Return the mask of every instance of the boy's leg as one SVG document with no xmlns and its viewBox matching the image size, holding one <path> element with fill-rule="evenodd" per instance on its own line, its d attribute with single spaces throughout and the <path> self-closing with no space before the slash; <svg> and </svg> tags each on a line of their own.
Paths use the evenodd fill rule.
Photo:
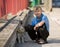
<svg viewBox="0 0 60 47">
<path fill-rule="evenodd" d="M 44 39 L 44 41 L 47 41 L 47 37 L 49 36 L 49 32 L 45 29 L 43 28 L 38 29 L 41 31 L 39 32 L 42 39 Z"/>
<path fill-rule="evenodd" d="M 49 37 L 49 33 L 46 28 L 46 25 L 45 24 L 41 27 L 39 27 L 38 32 L 38 33 L 41 39 L 42 38 L 46 43 L 47 39 L 48 35 Z M 44 25 L 45 27 L 43 27 Z"/>
<path fill-rule="evenodd" d="M 36 31 L 32 28 L 34 28 L 34 26 L 28 25 L 24 27 L 25 29 L 28 33 L 28 34 L 32 40 L 35 40 L 36 38 Z"/>
</svg>

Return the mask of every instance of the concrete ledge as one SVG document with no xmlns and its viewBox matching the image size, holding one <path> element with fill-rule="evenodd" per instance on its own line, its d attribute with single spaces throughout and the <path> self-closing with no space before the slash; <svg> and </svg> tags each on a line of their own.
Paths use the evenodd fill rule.
<svg viewBox="0 0 60 47">
<path fill-rule="evenodd" d="M 0 27 L 5 27 L 3 29 L 1 28 L 0 29 L 2 29 L 1 31 L 0 34 L 0 47 L 13 47 L 15 43 L 16 39 L 16 33 L 19 22 L 15 24 L 11 22 L 14 20 L 12 19 L 11 19 L 7 22 L 9 23 L 2 24 L 1 22 L 2 26 Z M 14 19 L 15 19 L 15 18 L 14 17 Z M 18 20 L 18 19 L 17 18 L 17 20 Z"/>
<path fill-rule="evenodd" d="M 29 10 L 25 11 L 24 12 L 22 15 L 22 16 L 17 15 L 19 16 L 15 16 L 8 18 L 8 24 L 7 22 L 5 23 L 2 24 L 2 23 L 0 23 L 1 24 L 3 25 L 1 27 L 0 25 L 0 29 L 2 27 L 4 26 L 5 27 L 1 30 L 0 35 L 0 47 L 14 47 L 14 45 L 16 42 L 17 33 L 15 32 L 17 32 L 19 28 L 18 27 L 20 23 L 20 19 L 21 20 L 23 24 L 21 25 L 24 25 L 27 18 L 26 16 L 27 16 Z"/>
<path fill-rule="evenodd" d="M 1 33 L 0 31 L 0 47 L 3 47 L 10 45 L 9 44 L 11 41 L 13 40 L 8 41 L 10 40 L 8 39 L 12 39 L 15 38 L 16 40 L 16 35 L 14 32 L 17 31 L 16 30 L 16 26 L 17 28 L 18 24 L 9 24 L 9 25 L 5 27 L 2 31 Z M 11 36 L 14 36 L 12 35 L 14 33 L 15 34 L 15 37 L 11 38 Z M 5 44 L 8 42 L 10 42 L 8 43 L 8 45 Z M 12 46 L 12 45 L 11 44 L 11 46 Z"/>
</svg>

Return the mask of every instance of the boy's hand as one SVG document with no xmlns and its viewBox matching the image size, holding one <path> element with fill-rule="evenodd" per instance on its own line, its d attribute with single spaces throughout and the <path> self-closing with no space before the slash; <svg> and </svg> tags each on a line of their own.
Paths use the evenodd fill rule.
<svg viewBox="0 0 60 47">
<path fill-rule="evenodd" d="M 38 26 L 39 28 L 39 23 L 35 25 L 34 30 L 37 30 Z"/>
<path fill-rule="evenodd" d="M 35 31 L 38 27 L 43 25 L 44 23 L 44 21 L 41 22 L 35 25 L 34 29 Z"/>
<path fill-rule="evenodd" d="M 34 27 L 34 29 L 35 31 L 37 27 Z"/>
<path fill-rule="evenodd" d="M 44 21 L 41 22 L 35 25 L 34 30 L 38 29 L 36 28 L 43 25 L 44 23 Z"/>
</svg>

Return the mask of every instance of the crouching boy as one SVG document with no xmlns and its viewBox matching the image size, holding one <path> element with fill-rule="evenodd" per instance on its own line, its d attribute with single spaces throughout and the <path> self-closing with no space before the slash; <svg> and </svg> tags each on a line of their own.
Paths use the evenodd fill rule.
<svg viewBox="0 0 60 47">
<path fill-rule="evenodd" d="M 49 35 L 49 22 L 47 16 L 45 16 L 42 12 L 42 8 L 40 6 L 36 6 L 35 8 L 34 6 L 34 13 L 35 17 L 33 18 L 31 24 L 26 26 L 25 27 L 26 32 L 27 31 L 29 35 L 32 40 L 36 40 L 36 42 L 40 44 L 44 44 L 47 43 L 47 38 Z"/>
</svg>

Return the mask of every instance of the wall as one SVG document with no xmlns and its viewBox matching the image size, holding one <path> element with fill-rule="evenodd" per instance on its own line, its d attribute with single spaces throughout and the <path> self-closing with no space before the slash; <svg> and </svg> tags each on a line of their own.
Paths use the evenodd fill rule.
<svg viewBox="0 0 60 47">
<path fill-rule="evenodd" d="M 3 1 L 4 0 L 0 0 L 0 17 L 4 16 L 6 13 L 5 2 L 5 0 Z"/>
<path fill-rule="evenodd" d="M 0 18 L 5 15 L 9 14 L 10 13 L 15 14 L 19 11 L 24 9 L 28 7 L 28 0 L 0 0 Z"/>
</svg>

